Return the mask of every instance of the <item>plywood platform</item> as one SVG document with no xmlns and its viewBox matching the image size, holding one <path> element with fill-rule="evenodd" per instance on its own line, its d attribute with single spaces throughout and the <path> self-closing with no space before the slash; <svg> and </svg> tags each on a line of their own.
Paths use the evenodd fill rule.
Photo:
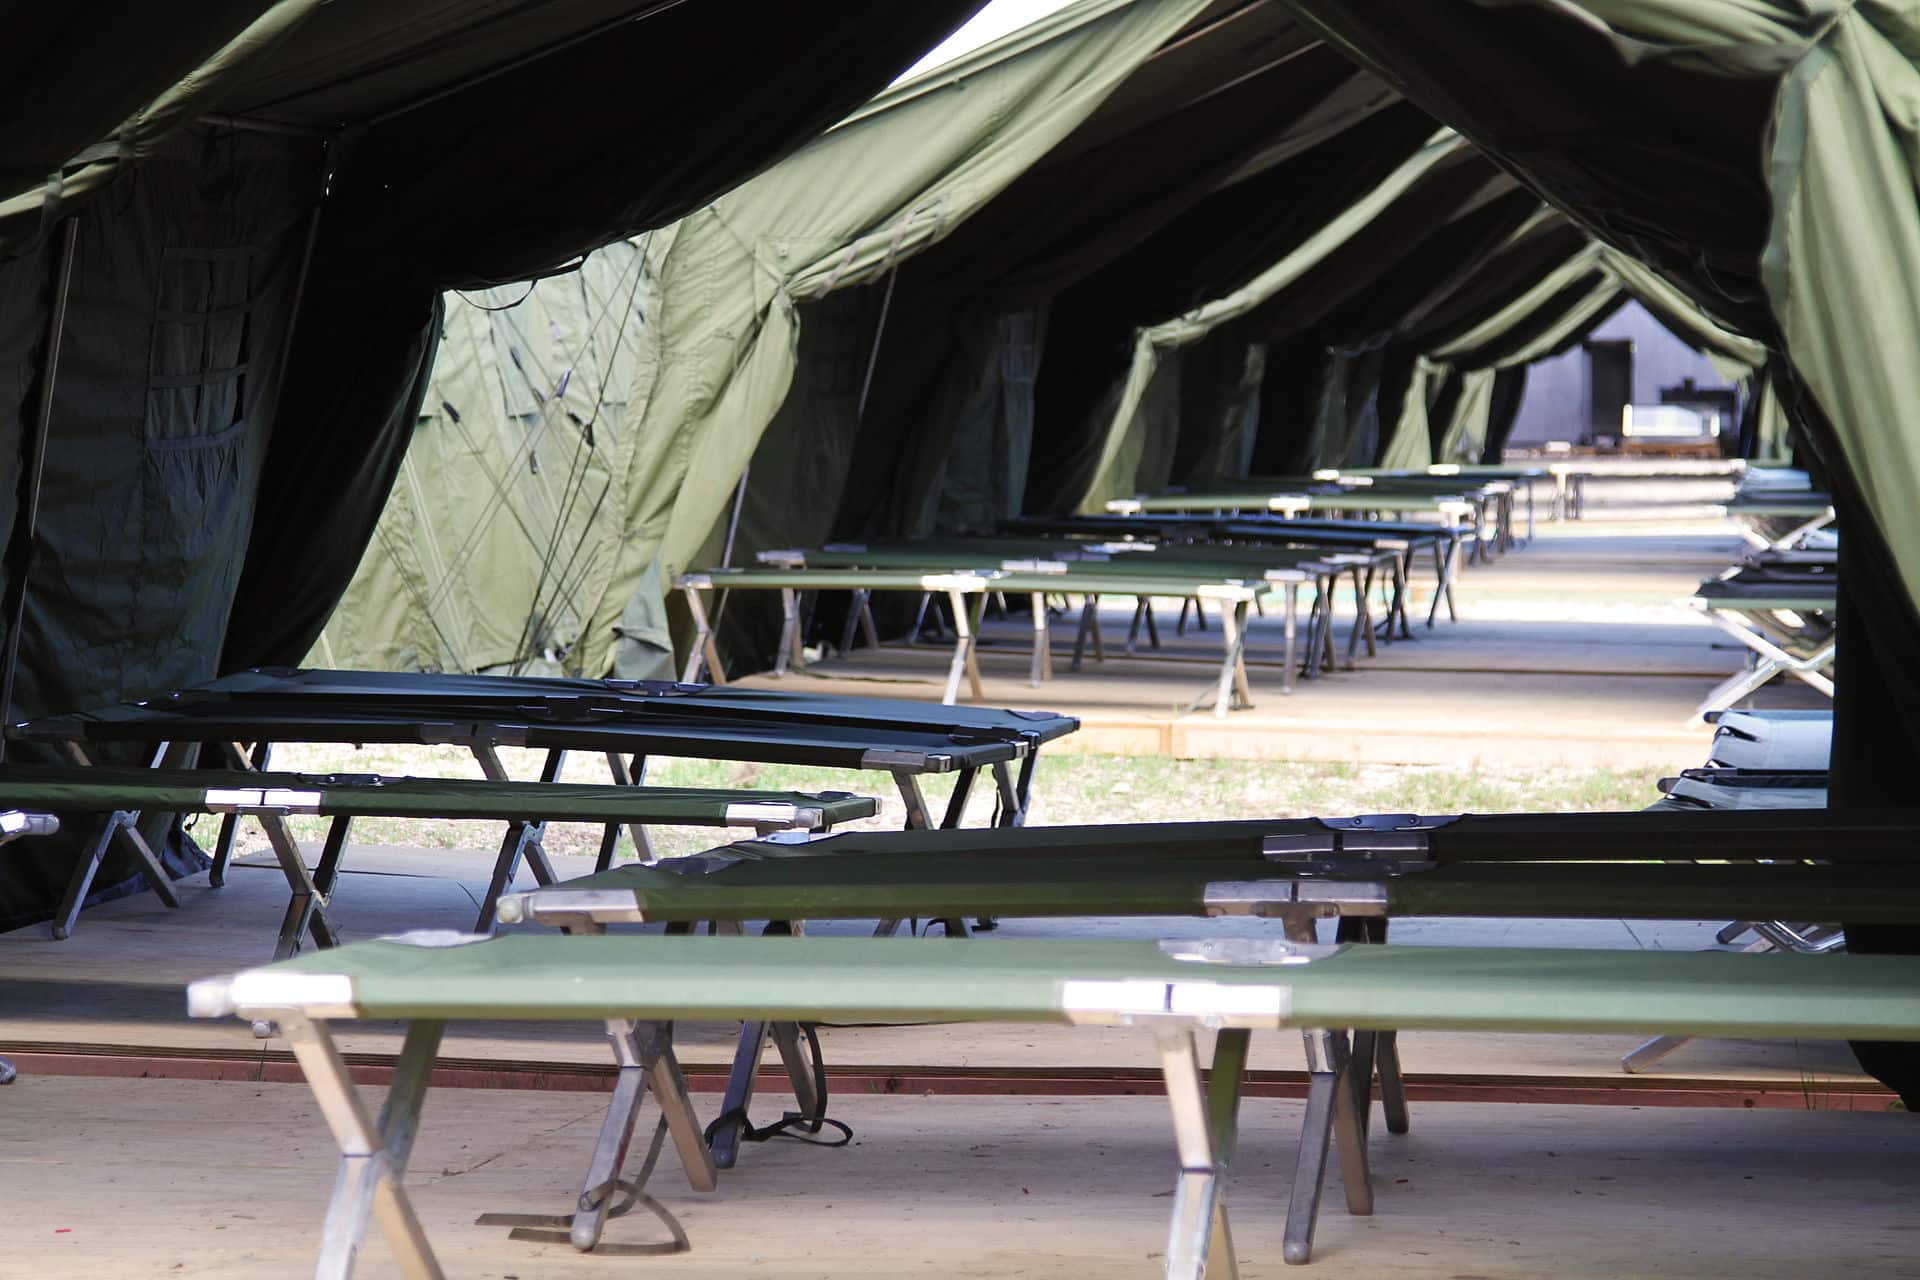
<svg viewBox="0 0 1920 1280">
<path fill-rule="evenodd" d="M 598 1097 L 484 1090 L 438 1090 L 429 1096 L 409 1181 L 426 1231 L 449 1275 L 465 1277 L 1061 1277 L 1149 1277 L 1158 1274 L 1175 1171 L 1169 1122 L 1159 1098 L 842 1098 L 834 1107 L 855 1129 L 855 1144 L 837 1151 L 777 1142 L 748 1149 L 714 1194 L 690 1193 L 668 1150 L 649 1187 L 688 1232 L 693 1251 L 670 1258 L 584 1258 L 565 1246 L 517 1243 L 474 1220 L 484 1212 L 559 1213 L 570 1206 L 600 1112 Z M 1895 1277 L 1916 1275 L 1911 1206 L 1920 1190 L 1913 1118 L 1901 1115 L 1431 1105 L 1416 1107 L 1410 1134 L 1372 1136 L 1376 1213 L 1349 1218 L 1330 1186 L 1308 1270 L 1280 1263 L 1280 1238 L 1300 1104 L 1257 1100 L 1245 1105 L 1230 1201 L 1242 1275 L 1514 1280 L 1523 1277 Z M 0 1270 L 41 1280 L 168 1277 L 286 1277 L 311 1268 L 334 1163 L 332 1145 L 303 1085 L 28 1078 L 0 1093 L 0 1179 L 7 1188 Z M 612 1224 L 608 1240 L 642 1243 L 666 1238 L 658 1222 L 639 1212 Z M 397 1274 L 383 1243 L 371 1239 L 358 1274 L 371 1280 Z"/>
</svg>

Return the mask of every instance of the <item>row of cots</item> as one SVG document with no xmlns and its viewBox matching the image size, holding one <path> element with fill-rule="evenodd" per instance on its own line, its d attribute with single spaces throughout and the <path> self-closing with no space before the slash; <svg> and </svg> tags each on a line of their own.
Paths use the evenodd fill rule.
<svg viewBox="0 0 1920 1280">
<path fill-rule="evenodd" d="M 1780 469 L 1751 472 L 1726 510 L 1737 519 L 1750 546 L 1744 560 L 1702 584 L 1692 603 L 1706 619 L 1747 649 L 1748 663 L 1708 693 L 1695 710 L 1696 719 L 1733 706 L 1777 677 L 1793 677 L 1831 698 L 1834 690 L 1832 674 L 1837 648 L 1838 533 L 1832 496 L 1811 486 L 1805 473 Z"/>
<path fill-rule="evenodd" d="M 1307 477 L 1257 477 L 1225 488 L 1110 501 L 1107 516 L 1023 517 L 1006 522 L 997 534 L 827 545 L 761 552 L 758 567 L 702 569 L 677 578 L 697 630 L 683 678 L 726 679 L 714 631 L 717 593 L 777 590 L 784 610 L 775 674 L 805 666 L 806 600 L 822 590 L 851 594 L 839 647 L 850 651 L 861 632 L 871 647 L 880 643 L 870 604 L 875 591 L 912 594 L 947 607 L 954 636 L 943 698 L 953 704 L 965 688 L 976 702 L 984 696 L 976 649 L 988 603 L 1024 597 L 1032 627 L 1030 682 L 1037 687 L 1052 675 L 1050 602 L 1078 596 L 1082 602 L 1072 665 L 1078 671 L 1089 645 L 1104 658 L 1097 608 L 1102 597 L 1131 597 L 1136 603 L 1125 651 L 1132 656 L 1144 625 L 1151 648 L 1160 647 L 1154 600 L 1180 601 L 1179 628 L 1215 609 L 1221 645 L 1217 676 L 1188 709 L 1209 701 L 1216 716 L 1253 703 L 1245 659 L 1250 614 L 1275 599 L 1283 613 L 1281 691 L 1290 692 L 1297 672 L 1310 678 L 1337 663 L 1333 614 L 1336 598 L 1344 590 L 1355 611 L 1345 650 L 1349 663 L 1360 646 L 1411 638 L 1409 589 L 1416 566 L 1431 561 L 1435 584 L 1425 621 L 1431 628 L 1443 606 L 1455 617 L 1453 585 L 1461 563 L 1521 545 L 1533 533 L 1534 485 L 1551 479 L 1546 468 L 1452 466 L 1420 472 L 1330 471 Z M 1309 591 L 1302 645 L 1301 597 Z"/>
<path fill-rule="evenodd" d="M 738 1153 L 755 1064 L 771 1038 L 793 1077 L 801 1129 L 826 1124 L 826 1081 L 805 1049 L 809 1023 L 949 1021 L 1133 1026 L 1156 1039 L 1174 1122 L 1179 1167 L 1166 1255 L 1168 1275 L 1232 1272 L 1225 1196 L 1250 1033 L 1293 1028 L 1305 1035 L 1310 1085 L 1284 1244 L 1289 1261 L 1307 1261 L 1331 1139 L 1351 1212 L 1371 1211 L 1365 1140 L 1376 1081 L 1390 1131 L 1408 1125 L 1394 1034 L 1400 1030 L 1646 1032 L 1660 1035 L 1920 1039 L 1920 958 L 1381 946 L 1391 918 L 1417 916 L 1912 921 L 1920 917 L 1911 814 L 1668 804 L 1644 813 L 1370 818 L 1023 828 L 1036 753 L 1076 725 L 1067 717 L 682 685 L 258 670 L 130 705 L 13 726 L 15 740 L 59 747 L 76 766 L 130 751 L 164 764 L 170 743 L 457 742 L 477 756 L 490 781 L 267 774 L 262 748 L 225 747 L 224 773 L 12 765 L 0 771 L 0 805 L 102 816 L 79 872 L 116 840 L 141 852 L 140 813 L 209 811 L 261 820 L 292 890 L 279 952 L 310 936 L 322 947 L 191 988 L 192 1012 L 277 1025 L 295 1050 L 343 1155 L 322 1244 L 321 1275 L 347 1274 L 371 1214 L 411 1275 L 439 1274 L 403 1186 L 407 1155 L 444 1025 L 464 1018 L 604 1022 L 620 1075 L 568 1227 L 577 1247 L 592 1248 L 624 1186 L 621 1170 L 644 1095 L 654 1096 L 692 1187 L 705 1190 Z M 474 933 L 432 932 L 347 944 L 326 913 L 353 817 L 376 814 L 498 819 L 508 824 L 486 909 Z M 858 796 L 681 792 L 638 785 L 648 758 L 662 753 L 824 764 L 890 773 L 908 802 L 910 830 L 816 833 L 874 808 Z M 966 941 L 969 917 L 1271 917 L 1283 937 L 1164 944 L 1082 939 Z M 671 1045 L 673 1021 L 741 1020 L 741 1056 L 712 1134 L 698 1123 Z M 386 1107 L 376 1121 L 353 1088 L 330 1028 L 368 1018 L 409 1024 Z M 613 865 L 618 829 L 652 822 L 732 823 L 767 833 L 696 857 Z M 607 823 L 600 871 L 557 884 L 539 843 L 546 820 Z M 558 781 L 566 751 L 605 753 L 618 781 L 590 788 Z M 309 870 L 285 825 L 295 812 L 333 817 L 318 865 Z M 540 783 L 508 781 L 497 751 L 510 745 L 547 752 Z M 803 937 L 802 920 L 879 920 L 874 938 Z M 956 796 L 937 827 L 918 782 L 934 771 L 956 774 Z M 961 828 L 966 796 L 982 777 L 995 789 L 994 826 Z M 948 921 L 944 940 L 892 936 L 912 920 Z M 505 893 L 522 858 L 540 884 L 529 893 Z M 500 919 L 539 928 L 490 936 L 496 900 Z M 630 923 L 662 926 L 670 936 L 609 931 Z M 1213 1032 L 1212 1072 L 1202 1072 L 1201 1034 Z M 1317 941 L 1320 919 L 1335 920 L 1333 943 Z"/>
</svg>

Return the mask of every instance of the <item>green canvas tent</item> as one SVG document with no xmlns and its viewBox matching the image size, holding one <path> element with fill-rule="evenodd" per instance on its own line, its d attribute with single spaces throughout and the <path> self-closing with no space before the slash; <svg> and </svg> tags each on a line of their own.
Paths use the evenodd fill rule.
<svg viewBox="0 0 1920 1280">
<path fill-rule="evenodd" d="M 1909 422 L 1920 358 L 1920 120 L 1910 106 L 1920 92 L 1920 16 L 1888 0 L 1518 0 L 1494 4 L 1465 0 L 1410 6 L 1383 0 L 1293 0 L 1293 6 L 1342 48 L 1476 143 L 1599 240 L 1653 269 L 1728 329 L 1760 340 L 1769 351 L 1768 380 L 1833 491 L 1847 534 L 1841 545 L 1839 620 L 1852 640 L 1837 679 L 1830 802 L 1838 806 L 1911 803 L 1909 763 L 1920 751 L 1920 683 L 1910 657 L 1920 645 L 1920 438 Z M 1869 1068 L 1920 1098 L 1920 1066 L 1909 1052 L 1882 1046 L 1862 1051 Z M 1848 929 L 1853 950 L 1912 949 L 1914 930 Z"/>
<path fill-rule="evenodd" d="M 17 459 L 18 484 L 5 486 L 7 625 L 20 607 L 15 715 L 77 708 L 197 681 L 238 665 L 296 661 L 308 648 L 359 560 L 414 425 L 445 291 L 553 272 L 600 245 L 676 219 L 784 155 L 874 93 L 979 6 L 977 0 L 903 4 L 862 0 L 821 8 L 735 0 L 500 0 L 454 6 L 420 0 L 221 0 L 182 9 L 117 2 L 41 10 L 10 20 L 0 64 L 10 127 L 0 146 L 0 350 L 10 390 L 0 411 L 0 456 Z M 0 860 L 0 927 L 41 916 L 66 873 L 59 850 L 22 845 Z"/>
</svg>

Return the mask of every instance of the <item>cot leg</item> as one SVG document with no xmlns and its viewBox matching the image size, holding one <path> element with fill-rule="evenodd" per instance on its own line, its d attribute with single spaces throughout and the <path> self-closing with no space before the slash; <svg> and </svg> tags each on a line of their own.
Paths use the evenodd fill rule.
<svg viewBox="0 0 1920 1280">
<path fill-rule="evenodd" d="M 1377 1033 L 1375 1045 L 1376 1065 L 1383 1115 L 1388 1132 L 1397 1135 L 1409 1132 L 1410 1122 L 1403 1077 L 1397 1051 L 1397 1031 L 1383 1031 Z"/>
<path fill-rule="evenodd" d="M 755 1021 L 742 1024 L 721 1107 L 721 1118 L 715 1129 L 711 1142 L 713 1164 L 720 1169 L 731 1169 L 737 1161 L 745 1110 L 751 1101 L 754 1085 L 754 1078 L 768 1032 L 767 1021 Z"/>
<path fill-rule="evenodd" d="M 510 823 L 497 856 L 491 880 L 477 917 L 474 931 L 479 934 L 493 932 L 497 898 L 512 885 L 521 857 L 525 857 L 539 885 L 553 884 L 556 878 L 542 843 L 545 825 L 544 820 L 518 819 Z M 493 781 L 506 781 L 509 777 L 494 748 L 488 745 L 475 745 L 472 750 L 485 775 Z M 550 783 L 559 780 L 567 754 L 565 750 L 550 750 L 547 755 L 540 781 Z"/>
<path fill-rule="evenodd" d="M 805 1115 L 813 1115 L 818 1111 L 820 1103 L 820 1082 L 815 1078 L 810 1057 L 804 1049 L 798 1024 L 790 1022 L 776 1022 L 769 1025 L 769 1034 L 782 1060 L 784 1068 L 793 1089 L 798 1110 Z"/>
<path fill-rule="evenodd" d="M 905 830 L 926 829 L 932 827 L 929 809 L 916 775 L 903 771 L 895 770 L 893 776 L 906 809 Z"/>
<path fill-rule="evenodd" d="M 216 842 L 212 865 L 209 872 L 209 886 L 216 888 L 223 887 L 237 837 L 240 814 L 234 813 L 223 816 Z M 232 746 L 233 755 L 246 767 L 258 771 L 266 769 L 269 763 L 272 743 L 264 741 L 256 744 L 250 761 L 237 743 Z"/>
<path fill-rule="evenodd" d="M 782 628 L 773 676 L 784 676 L 790 670 L 802 670 L 805 666 L 799 619 L 799 595 L 793 588 L 781 587 L 782 615 Z"/>
<path fill-rule="evenodd" d="M 599 1242 L 633 1136 L 637 1115 L 650 1087 L 661 1107 L 690 1184 L 695 1191 L 710 1191 L 717 1185 L 716 1176 L 671 1048 L 671 1024 L 609 1020 L 606 1026 L 618 1068 L 616 1082 L 570 1227 L 569 1239 L 576 1249 L 590 1252 Z"/>
<path fill-rule="evenodd" d="M 276 944 L 274 959 L 284 959 L 295 953 L 309 932 L 322 949 L 338 945 L 341 939 L 327 912 L 326 895 L 307 867 L 296 843 L 281 814 L 257 814 L 291 892 L 291 897 Z"/>
<path fill-rule="evenodd" d="M 962 826 L 962 818 L 978 773 L 978 769 L 968 769 L 961 772 L 956 779 L 941 825 L 944 829 Z"/>
<path fill-rule="evenodd" d="M 1136 599 L 1135 609 L 1131 620 L 1125 645 L 1123 651 L 1129 656 L 1134 656 L 1136 649 L 1137 641 L 1143 620 L 1146 616 L 1150 605 L 1146 598 Z"/>
<path fill-rule="evenodd" d="M 1144 619 L 1146 626 L 1150 648 L 1157 650 L 1161 647 L 1156 621 L 1151 601 L 1143 601 L 1144 607 Z"/>
<path fill-rule="evenodd" d="M 1176 622 L 1176 636 L 1184 636 L 1188 616 L 1194 602 L 1190 600 L 1183 600 L 1181 604 L 1181 610 Z"/>
<path fill-rule="evenodd" d="M 1408 620 L 1408 601 L 1413 552 L 1410 545 L 1405 554 L 1395 556 L 1392 572 L 1392 598 L 1388 617 L 1389 633 L 1392 634 L 1394 619 L 1398 619 L 1398 636 L 1403 639 L 1414 639 Z"/>
<path fill-rule="evenodd" d="M 104 819 L 96 836 L 76 863 L 58 912 L 51 926 L 52 937 L 63 940 L 71 935 L 83 902 L 119 826 L 124 822 L 137 819 L 137 814 L 119 810 Z"/>
<path fill-rule="evenodd" d="M 1355 565 L 1351 572 L 1356 602 L 1356 615 L 1347 646 L 1347 665 L 1349 669 L 1353 667 L 1359 644 L 1364 636 L 1368 657 L 1376 656 L 1369 599 L 1373 572 L 1371 568 L 1366 569 L 1364 577 L 1360 566 Z"/>
<path fill-rule="evenodd" d="M 1223 603 L 1220 611 L 1223 657 L 1218 676 L 1213 712 L 1215 718 L 1224 718 L 1232 702 L 1239 673 L 1237 672 L 1240 644 L 1238 630 L 1245 616 L 1233 603 Z"/>
<path fill-rule="evenodd" d="M 978 641 L 987 603 L 986 593 L 981 593 L 976 599 L 970 612 L 970 633 L 967 639 L 966 664 L 967 674 L 973 700 L 978 703 L 984 700 L 983 677 L 978 664 Z M 957 594 L 955 600 L 956 605 L 963 603 Z M 1004 600 L 1001 607 L 1004 613 Z"/>
<path fill-rule="evenodd" d="M 979 702 L 985 698 L 975 652 L 978 622 L 985 603 L 983 594 L 977 607 L 970 609 L 962 591 L 949 592 L 952 607 L 957 638 L 949 669 L 942 701 L 943 705 L 954 705 L 958 699 L 962 676 L 968 681 L 973 701 Z"/>
<path fill-rule="evenodd" d="M 275 959 L 284 958 L 298 952 L 317 912 L 323 911 L 329 902 L 337 881 L 351 824 L 350 817 L 340 816 L 332 820 L 323 847 L 321 859 L 309 878 L 303 873 L 299 881 L 290 886 L 293 890 L 276 944 Z M 268 832 L 277 852 L 281 841 L 293 845 L 290 832 Z M 276 815 L 262 817 L 262 827 L 283 821 Z M 326 931 L 333 944 L 339 942 L 338 934 L 329 927 Z"/>
<path fill-rule="evenodd" d="M 1070 671 L 1078 672 L 1081 668 L 1090 635 L 1097 635 L 1096 597 L 1089 595 L 1084 600 L 1077 632 L 1073 654 L 1070 664 Z"/>
<path fill-rule="evenodd" d="M 1237 1114 L 1250 1034 L 1244 1030 L 1225 1030 L 1218 1034 L 1210 1086 L 1203 1087 L 1191 1031 L 1163 1031 L 1159 1038 L 1162 1068 L 1173 1121 L 1181 1170 L 1175 1193 L 1166 1254 L 1166 1274 L 1170 1280 L 1199 1280 L 1210 1273 L 1209 1263 L 1218 1264 L 1212 1274 L 1230 1279 L 1238 1274 L 1225 1199 L 1227 1178 L 1237 1135 Z"/>
<path fill-rule="evenodd" d="M 1299 583 L 1290 582 L 1286 584 L 1283 622 L 1284 652 L 1281 692 L 1288 695 L 1292 692 L 1296 674 L 1298 603 Z"/>
<path fill-rule="evenodd" d="M 643 783 L 646 761 L 646 756 L 635 754 L 629 763 L 622 760 L 618 753 L 608 752 L 606 756 L 612 781 L 617 785 L 637 786 Z M 654 861 L 657 856 L 651 845 L 644 825 L 637 822 L 626 824 L 638 858 L 646 862 Z M 617 844 L 619 824 L 608 824 L 596 862 L 596 871 L 604 871 L 610 866 Z"/>
<path fill-rule="evenodd" d="M 325 1024 L 287 1015 L 280 1021 L 342 1155 L 322 1234 L 321 1252 L 315 1275 L 322 1280 L 343 1280 L 351 1275 L 369 1218 L 377 1220 L 393 1251 L 401 1271 L 410 1280 L 440 1280 L 441 1271 L 402 1184 L 431 1071 L 444 1026 L 440 1021 L 416 1021 L 409 1025 L 404 1046 L 377 1126 L 369 1117 Z"/>
<path fill-rule="evenodd" d="M 70 937 L 82 905 L 107 851 L 115 840 L 123 842 L 138 860 L 150 887 L 167 907 L 179 907 L 179 897 L 159 858 L 138 828 L 141 814 L 133 811 L 117 811 L 106 819 L 96 841 L 76 863 L 59 911 L 51 927 L 55 940 Z M 77 744 L 65 743 L 61 749 L 75 767 L 90 767 L 91 761 Z M 165 757 L 171 744 L 161 743 L 156 746 L 148 761 L 149 767 L 157 767 Z"/>
<path fill-rule="evenodd" d="M 840 648 L 842 655 L 852 651 L 860 625 L 867 615 L 867 601 L 871 594 L 869 589 L 857 589 L 851 593 L 847 617 L 843 630 Z"/>
<path fill-rule="evenodd" d="M 1095 661 L 1101 663 L 1105 661 L 1104 639 L 1099 625 L 1098 612 L 1099 596 L 1092 595 L 1087 598 L 1088 616 L 1091 622 L 1090 637 Z"/>
<path fill-rule="evenodd" d="M 1653 1067 L 1687 1043 L 1690 1038 L 1677 1036 L 1661 1036 L 1650 1039 L 1622 1057 L 1621 1062 L 1622 1069 L 1629 1073 L 1640 1073 Z"/>
<path fill-rule="evenodd" d="M 1335 575 L 1325 598 L 1324 605 L 1324 614 L 1320 629 L 1322 648 L 1322 669 L 1326 671 L 1338 671 L 1338 664 L 1335 641 L 1334 601 L 1339 575 Z"/>
<path fill-rule="evenodd" d="M 1322 612 L 1329 590 L 1325 575 L 1316 573 L 1315 595 L 1310 603 L 1306 637 L 1306 653 L 1302 672 L 1303 678 L 1311 679 L 1317 677 L 1320 671 L 1321 648 L 1320 631 Z"/>
<path fill-rule="evenodd" d="M 1023 761 L 1023 782 L 1016 782 L 1008 763 L 1000 762 L 992 766 L 996 792 L 996 811 L 992 825 L 996 827 L 1023 827 L 1026 801 L 1024 776 L 1028 769 Z"/>
<path fill-rule="evenodd" d="M 1030 686 L 1037 687 L 1051 678 L 1051 660 L 1050 645 L 1051 629 L 1043 592 L 1030 594 L 1032 637 L 1032 650 L 1030 670 Z"/>
<path fill-rule="evenodd" d="M 1326 1160 L 1332 1135 L 1337 1073 L 1345 1066 L 1341 1058 L 1342 1042 L 1329 1031 L 1304 1031 L 1309 1075 L 1306 1105 L 1283 1242 L 1283 1257 L 1286 1263 L 1298 1265 L 1309 1262 L 1325 1175 Z"/>
<path fill-rule="evenodd" d="M 690 1186 L 695 1191 L 712 1191 L 717 1185 L 717 1177 L 701 1126 L 692 1105 L 684 1075 L 672 1045 L 671 1024 L 655 1024 L 659 1027 L 660 1049 L 649 1069 L 650 1087 L 668 1121 L 669 1131 Z"/>
<path fill-rule="evenodd" d="M 687 683 L 698 683 L 704 671 L 707 680 L 715 684 L 726 684 L 726 678 L 701 589 L 689 586 L 683 591 L 695 629 L 682 679 Z"/>
</svg>

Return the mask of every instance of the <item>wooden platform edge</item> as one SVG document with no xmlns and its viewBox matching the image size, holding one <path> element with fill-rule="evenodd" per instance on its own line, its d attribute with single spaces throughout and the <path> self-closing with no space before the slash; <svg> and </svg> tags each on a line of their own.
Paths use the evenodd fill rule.
<svg viewBox="0 0 1920 1280">
<path fill-rule="evenodd" d="M 1477 1076 L 1410 1072 L 1404 1077 L 1408 1099 L 1417 1102 L 1473 1102 L 1883 1112 L 1895 1105 L 1896 1096 L 1872 1081 L 1737 1080 L 1648 1076 Z M 1164 1091 L 1157 1070 L 1121 1068 L 964 1068 L 857 1064 L 829 1069 L 832 1087 L 839 1092 L 882 1095 L 1125 1096 L 1158 1095 Z M 0 1044 L 0 1052 L 26 1076 L 300 1083 L 304 1077 L 287 1051 L 155 1050 L 149 1047 L 35 1043 Z M 432 1083 L 441 1087 L 580 1092 L 610 1092 L 616 1072 L 612 1065 L 445 1058 L 435 1067 Z M 1243 1093 L 1259 1098 L 1305 1098 L 1307 1081 L 1304 1071 L 1249 1071 Z M 347 1054 L 348 1065 L 357 1084 L 384 1085 L 391 1080 L 395 1058 L 390 1054 Z M 725 1089 L 727 1070 L 721 1065 L 685 1065 L 688 1086 L 695 1092 L 718 1093 Z M 786 1085 L 781 1070 L 762 1070 L 759 1086 L 778 1094 Z"/>
</svg>

